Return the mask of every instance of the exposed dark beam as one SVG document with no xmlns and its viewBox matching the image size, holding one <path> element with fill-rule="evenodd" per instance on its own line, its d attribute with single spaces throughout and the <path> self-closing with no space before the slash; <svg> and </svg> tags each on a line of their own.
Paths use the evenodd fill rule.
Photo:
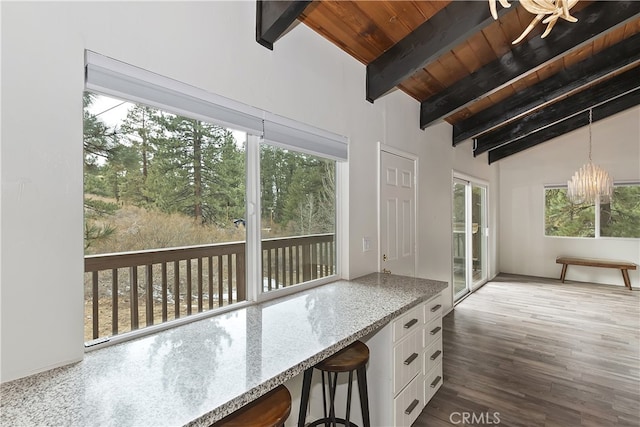
<svg viewBox="0 0 640 427">
<path fill-rule="evenodd" d="M 494 21 L 486 2 L 478 1 L 453 1 L 448 5 L 366 66 L 366 99 L 371 102 L 383 95 L 417 71 L 433 61 L 443 54 L 451 50 L 472 35 Z M 511 9 L 500 8 L 500 15 Z M 518 4 L 514 3 L 512 9 Z"/>
<path fill-rule="evenodd" d="M 300 15 L 312 1 L 284 0 L 256 0 L 256 39 L 258 43 L 273 51 L 273 44 L 289 27 Z"/>
<path fill-rule="evenodd" d="M 559 22 L 547 38 L 534 37 L 514 47 L 511 51 L 468 76 L 462 79 L 452 86 L 421 102 L 420 125 L 422 129 L 436 121 L 456 112 L 482 97 L 489 95 L 510 84 L 521 77 L 534 71 L 557 59 L 557 58 L 586 44 L 597 36 L 601 36 L 611 31 L 618 26 L 640 15 L 640 1 L 596 1 L 573 15 L 580 20 L 576 23 Z"/>
<path fill-rule="evenodd" d="M 591 82 L 602 78 L 621 68 L 640 60 L 640 32 L 568 68 L 561 71 L 555 75 L 523 90 L 499 103 L 455 124 L 453 128 L 453 144 L 455 145 L 467 139 L 476 137 L 505 123 L 522 116 Z"/>
<path fill-rule="evenodd" d="M 489 151 L 488 158 L 488 163 L 490 164 L 554 138 L 589 124 L 588 111 L 585 111 L 532 134 L 496 149 Z M 635 90 L 597 107 L 593 108 L 593 122 L 595 122 L 633 107 L 640 104 L 640 90 Z"/>
<path fill-rule="evenodd" d="M 574 115 L 591 107 L 608 101 L 640 87 L 640 69 L 636 67 L 568 97 L 562 100 L 535 111 L 530 114 L 475 139 L 474 156 L 490 150 L 526 136 L 563 119 Z"/>
</svg>

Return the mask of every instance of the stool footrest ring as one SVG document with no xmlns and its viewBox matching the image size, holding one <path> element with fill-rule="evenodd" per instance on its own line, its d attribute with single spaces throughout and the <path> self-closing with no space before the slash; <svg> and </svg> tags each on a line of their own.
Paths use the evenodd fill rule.
<svg viewBox="0 0 640 427">
<path fill-rule="evenodd" d="M 311 423 L 305 425 L 305 427 L 314 427 L 322 425 L 331 424 L 333 420 L 329 417 L 326 418 L 318 419 Z M 349 427 L 359 427 L 354 423 L 349 421 L 348 424 L 345 419 L 341 418 L 335 418 L 335 420 L 336 424 L 340 424 Z"/>
</svg>

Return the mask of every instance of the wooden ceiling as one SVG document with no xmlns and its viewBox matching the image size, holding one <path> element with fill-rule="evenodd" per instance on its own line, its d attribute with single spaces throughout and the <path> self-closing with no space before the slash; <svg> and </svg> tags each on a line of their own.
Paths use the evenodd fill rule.
<svg viewBox="0 0 640 427">
<path fill-rule="evenodd" d="M 640 1 L 580 1 L 571 11 L 579 22 L 573 23 L 560 20 L 546 38 L 539 37 L 545 26 L 540 23 L 520 44 L 511 44 L 535 17 L 514 1 L 509 9 L 498 5 L 499 20 L 492 19 L 487 1 L 410 1 L 378 0 L 370 1 L 324 0 L 307 1 L 257 0 L 256 39 L 271 50 L 274 43 L 297 19 L 361 62 L 366 65 L 366 97 L 371 103 L 393 90 L 400 89 L 421 103 L 420 125 L 423 129 L 443 119 L 453 126 L 453 145 L 472 138 L 474 156 L 486 152 L 491 163 L 588 124 L 589 109 L 593 110 L 593 122 L 640 104 Z"/>
</svg>

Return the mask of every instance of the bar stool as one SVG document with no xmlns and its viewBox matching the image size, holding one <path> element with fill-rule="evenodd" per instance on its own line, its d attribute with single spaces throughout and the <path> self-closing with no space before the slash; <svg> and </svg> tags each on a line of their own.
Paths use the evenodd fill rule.
<svg viewBox="0 0 640 427">
<path fill-rule="evenodd" d="M 304 372 L 300 411 L 298 422 L 298 427 L 305 426 L 312 376 L 314 368 L 320 370 L 322 375 L 324 417 L 309 424 L 308 427 L 314 427 L 322 424 L 335 426 L 337 422 L 345 426 L 358 427 L 350 421 L 350 413 L 353 373 L 356 371 L 361 405 L 361 411 L 364 427 L 370 427 L 367 384 L 366 379 L 366 364 L 369 359 L 369 349 L 362 341 L 357 341 L 329 357 Z M 345 418 L 337 418 L 335 412 L 335 397 L 337 386 L 337 375 L 342 372 L 349 372 L 347 397 Z M 326 374 L 329 392 L 329 409 L 327 409 L 327 396 L 325 378 Z"/>
<path fill-rule="evenodd" d="M 251 402 L 212 425 L 214 427 L 283 427 L 285 421 L 289 416 L 291 408 L 291 394 L 285 386 L 281 385 L 271 391 L 252 402 Z"/>
</svg>

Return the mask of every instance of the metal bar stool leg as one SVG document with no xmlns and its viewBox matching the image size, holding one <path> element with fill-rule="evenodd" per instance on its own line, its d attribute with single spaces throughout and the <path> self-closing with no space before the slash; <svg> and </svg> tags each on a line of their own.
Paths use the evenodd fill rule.
<svg viewBox="0 0 640 427">
<path fill-rule="evenodd" d="M 331 421 L 331 426 L 336 427 L 337 425 L 335 411 L 335 397 L 337 389 L 337 373 L 334 373 L 333 380 L 332 382 L 331 378 L 331 374 L 327 373 L 329 379 L 330 401 L 330 410 L 329 417 Z"/>
<path fill-rule="evenodd" d="M 353 371 L 349 371 L 348 386 L 347 394 L 346 411 L 345 424 L 346 426 L 350 426 L 350 413 L 351 401 L 352 389 L 353 375 Z"/>
<path fill-rule="evenodd" d="M 357 376 L 359 392 L 361 405 L 361 409 L 363 421 L 363 427 L 370 427 L 369 407 L 368 402 L 368 396 L 366 374 L 366 368 L 367 367 L 363 366 L 357 369 Z"/>
<path fill-rule="evenodd" d="M 303 378 L 303 385 L 300 410 L 298 420 L 298 427 L 303 427 L 305 423 L 306 419 L 306 414 L 308 407 L 309 396 L 312 377 L 313 371 L 313 367 L 305 370 Z"/>
</svg>

